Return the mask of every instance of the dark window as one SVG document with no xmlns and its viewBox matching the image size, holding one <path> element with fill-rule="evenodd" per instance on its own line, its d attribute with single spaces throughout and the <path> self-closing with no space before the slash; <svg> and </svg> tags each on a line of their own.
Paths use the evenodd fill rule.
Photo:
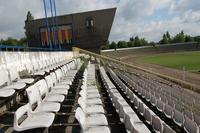
<svg viewBox="0 0 200 133">
<path fill-rule="evenodd" d="M 89 28 L 93 28 L 94 26 L 94 20 L 90 18 L 91 19 L 87 19 L 86 22 L 86 27 Z"/>
</svg>

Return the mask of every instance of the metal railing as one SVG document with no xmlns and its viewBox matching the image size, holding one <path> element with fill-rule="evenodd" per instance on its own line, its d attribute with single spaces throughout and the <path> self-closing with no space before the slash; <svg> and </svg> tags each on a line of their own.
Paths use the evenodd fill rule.
<svg viewBox="0 0 200 133">
<path fill-rule="evenodd" d="M 67 49 L 63 49 L 51 48 L 47 48 L 33 47 L 24 46 L 14 45 L 6 45 L 0 44 L 0 51 L 70 51 Z"/>
</svg>

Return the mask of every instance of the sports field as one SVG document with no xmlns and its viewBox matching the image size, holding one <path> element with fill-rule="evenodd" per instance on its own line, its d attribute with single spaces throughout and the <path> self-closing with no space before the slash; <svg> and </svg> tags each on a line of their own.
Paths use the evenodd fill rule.
<svg viewBox="0 0 200 133">
<path fill-rule="evenodd" d="M 192 52 L 183 52 L 169 53 L 153 55 L 144 57 L 142 60 L 142 61 L 146 61 L 145 62 L 159 65 L 164 66 L 181 70 L 184 70 L 192 72 L 196 72 L 200 71 L 200 51 L 194 51 Z"/>
</svg>

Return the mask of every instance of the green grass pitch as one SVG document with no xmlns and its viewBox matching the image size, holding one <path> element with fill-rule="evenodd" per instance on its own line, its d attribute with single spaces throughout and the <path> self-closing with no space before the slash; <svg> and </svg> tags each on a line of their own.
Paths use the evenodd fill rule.
<svg viewBox="0 0 200 133">
<path fill-rule="evenodd" d="M 150 63 L 159 65 L 164 66 L 181 70 L 186 69 L 184 70 L 192 72 L 196 72 L 200 71 L 200 51 L 195 51 L 191 52 L 181 52 L 173 53 L 159 54 L 151 56 L 145 57 L 144 56 L 143 61 Z"/>
</svg>

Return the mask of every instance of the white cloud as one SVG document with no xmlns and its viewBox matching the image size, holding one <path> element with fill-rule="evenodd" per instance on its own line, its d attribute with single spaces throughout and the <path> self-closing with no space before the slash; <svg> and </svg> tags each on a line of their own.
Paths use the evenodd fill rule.
<svg viewBox="0 0 200 133">
<path fill-rule="evenodd" d="M 110 36 L 110 40 L 127 40 L 130 36 L 134 36 L 138 35 L 146 38 L 151 41 L 151 40 L 158 41 L 161 37 L 164 32 L 168 30 L 171 33 L 175 34 L 181 30 L 183 30 L 187 33 L 193 35 L 199 35 L 200 27 L 200 1 L 198 0 L 56 0 L 57 5 L 58 15 L 79 12 L 106 8 L 113 7 L 117 6 L 117 11 L 115 19 L 112 30 Z M 26 14 L 29 9 L 31 11 L 35 18 L 40 18 L 44 16 L 43 5 L 42 0 L 36 0 L 32 1 L 28 0 L 0 0 L 0 15 L 1 19 L 0 26 L 0 38 L 5 38 L 10 36 L 14 37 L 19 38 L 24 36 L 24 21 L 26 18 Z M 162 12 L 163 9 L 165 13 Z M 166 16 L 169 15 L 170 17 Z"/>
</svg>

